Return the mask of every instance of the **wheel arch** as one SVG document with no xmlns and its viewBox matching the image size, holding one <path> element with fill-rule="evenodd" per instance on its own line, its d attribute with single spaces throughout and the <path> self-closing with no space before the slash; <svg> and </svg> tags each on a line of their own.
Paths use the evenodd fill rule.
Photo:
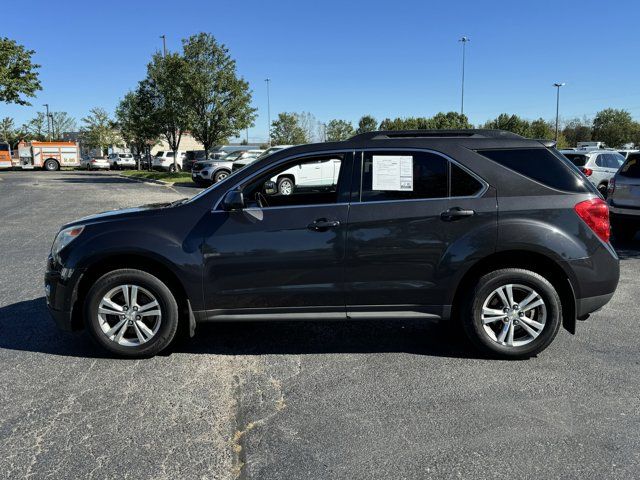
<svg viewBox="0 0 640 480">
<path fill-rule="evenodd" d="M 72 310 L 72 329 L 79 330 L 85 328 L 82 316 L 84 299 L 92 285 L 103 275 L 111 271 L 125 268 L 142 270 L 155 276 L 165 282 L 174 295 L 178 304 L 180 323 L 186 323 L 182 321 L 190 316 L 189 298 L 183 285 L 174 271 L 160 260 L 140 254 L 115 254 L 100 259 L 89 266 L 80 279 L 76 288 Z"/>
<path fill-rule="evenodd" d="M 456 319 L 464 297 L 470 290 L 476 280 L 486 273 L 503 268 L 523 268 L 537 273 L 543 276 L 554 286 L 561 300 L 563 314 L 562 323 L 564 328 L 571 333 L 575 334 L 576 314 L 576 306 L 575 293 L 568 274 L 555 260 L 539 252 L 520 250 L 508 250 L 494 253 L 478 261 L 467 270 L 458 284 L 452 303 L 452 318 Z"/>
</svg>

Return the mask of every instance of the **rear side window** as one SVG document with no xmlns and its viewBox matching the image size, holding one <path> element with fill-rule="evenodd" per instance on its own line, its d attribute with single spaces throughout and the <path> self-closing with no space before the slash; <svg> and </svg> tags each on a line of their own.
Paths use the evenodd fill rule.
<svg viewBox="0 0 640 480">
<path fill-rule="evenodd" d="M 482 190 L 483 186 L 479 181 L 454 163 L 451 163 L 451 197 L 458 197 L 473 196 L 477 194 Z"/>
<path fill-rule="evenodd" d="M 619 171 L 618 175 L 631 178 L 640 178 L 640 155 L 633 155 L 629 157 L 629 158 Z"/>
<path fill-rule="evenodd" d="M 0 151 L 9 151 L 9 147 L 8 144 L 6 144 L 0 143 Z"/>
<path fill-rule="evenodd" d="M 556 156 L 546 148 L 523 148 L 521 149 L 504 149 L 480 150 L 478 153 L 520 174 L 552 188 L 565 191 L 582 193 L 589 191 L 579 173 L 572 167 L 566 164 L 560 156 Z"/>
<path fill-rule="evenodd" d="M 366 151 L 363 158 L 362 183 L 362 201 L 388 201 L 437 198 L 446 198 L 448 194 L 448 161 L 442 156 L 427 152 L 420 152 Z"/>
</svg>

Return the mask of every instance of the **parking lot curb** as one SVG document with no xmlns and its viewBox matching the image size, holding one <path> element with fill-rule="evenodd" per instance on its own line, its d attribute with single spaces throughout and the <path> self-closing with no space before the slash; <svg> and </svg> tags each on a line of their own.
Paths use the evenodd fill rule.
<svg viewBox="0 0 640 480">
<path fill-rule="evenodd" d="M 119 177 L 128 179 L 134 181 L 138 182 L 145 183 L 160 185 L 170 187 L 171 187 L 177 182 L 169 182 L 161 180 L 154 179 L 140 178 L 129 176 L 121 174 L 118 174 Z"/>
</svg>

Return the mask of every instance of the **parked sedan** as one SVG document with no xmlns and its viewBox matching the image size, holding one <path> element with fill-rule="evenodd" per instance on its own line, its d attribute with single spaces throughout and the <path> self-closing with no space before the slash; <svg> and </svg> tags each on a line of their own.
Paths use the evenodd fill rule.
<svg viewBox="0 0 640 480">
<path fill-rule="evenodd" d="M 109 155 L 108 159 L 111 169 L 116 170 L 130 168 L 128 169 L 136 168 L 136 162 L 132 153 L 113 153 Z"/>
<path fill-rule="evenodd" d="M 618 238 L 624 240 L 632 240 L 640 228 L 640 153 L 631 153 L 623 165 L 613 178 L 609 181 L 607 201 L 609 205 L 611 217 L 612 229 L 613 234 Z"/>
<path fill-rule="evenodd" d="M 599 190 L 602 195 L 606 197 L 609 182 L 624 162 L 624 158 L 620 153 L 610 150 L 562 150 L 561 152 L 566 157 L 584 173 L 595 187 Z"/>
<path fill-rule="evenodd" d="M 89 170 L 98 170 L 96 169 L 109 170 L 110 168 L 110 164 L 107 158 L 103 157 L 98 157 L 84 156 L 80 163 L 80 167 Z"/>
</svg>

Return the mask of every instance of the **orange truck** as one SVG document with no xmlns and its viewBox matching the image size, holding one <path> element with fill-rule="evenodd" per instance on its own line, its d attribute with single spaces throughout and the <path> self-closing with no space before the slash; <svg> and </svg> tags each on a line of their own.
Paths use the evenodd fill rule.
<svg viewBox="0 0 640 480">
<path fill-rule="evenodd" d="M 21 141 L 18 145 L 19 166 L 23 169 L 27 169 L 42 168 L 49 171 L 56 171 L 63 167 L 76 167 L 80 166 L 80 148 L 76 142 L 43 142 L 37 141 L 27 142 Z"/>
<path fill-rule="evenodd" d="M 0 168 L 12 168 L 11 150 L 10 145 L 6 142 L 0 141 Z"/>
</svg>

